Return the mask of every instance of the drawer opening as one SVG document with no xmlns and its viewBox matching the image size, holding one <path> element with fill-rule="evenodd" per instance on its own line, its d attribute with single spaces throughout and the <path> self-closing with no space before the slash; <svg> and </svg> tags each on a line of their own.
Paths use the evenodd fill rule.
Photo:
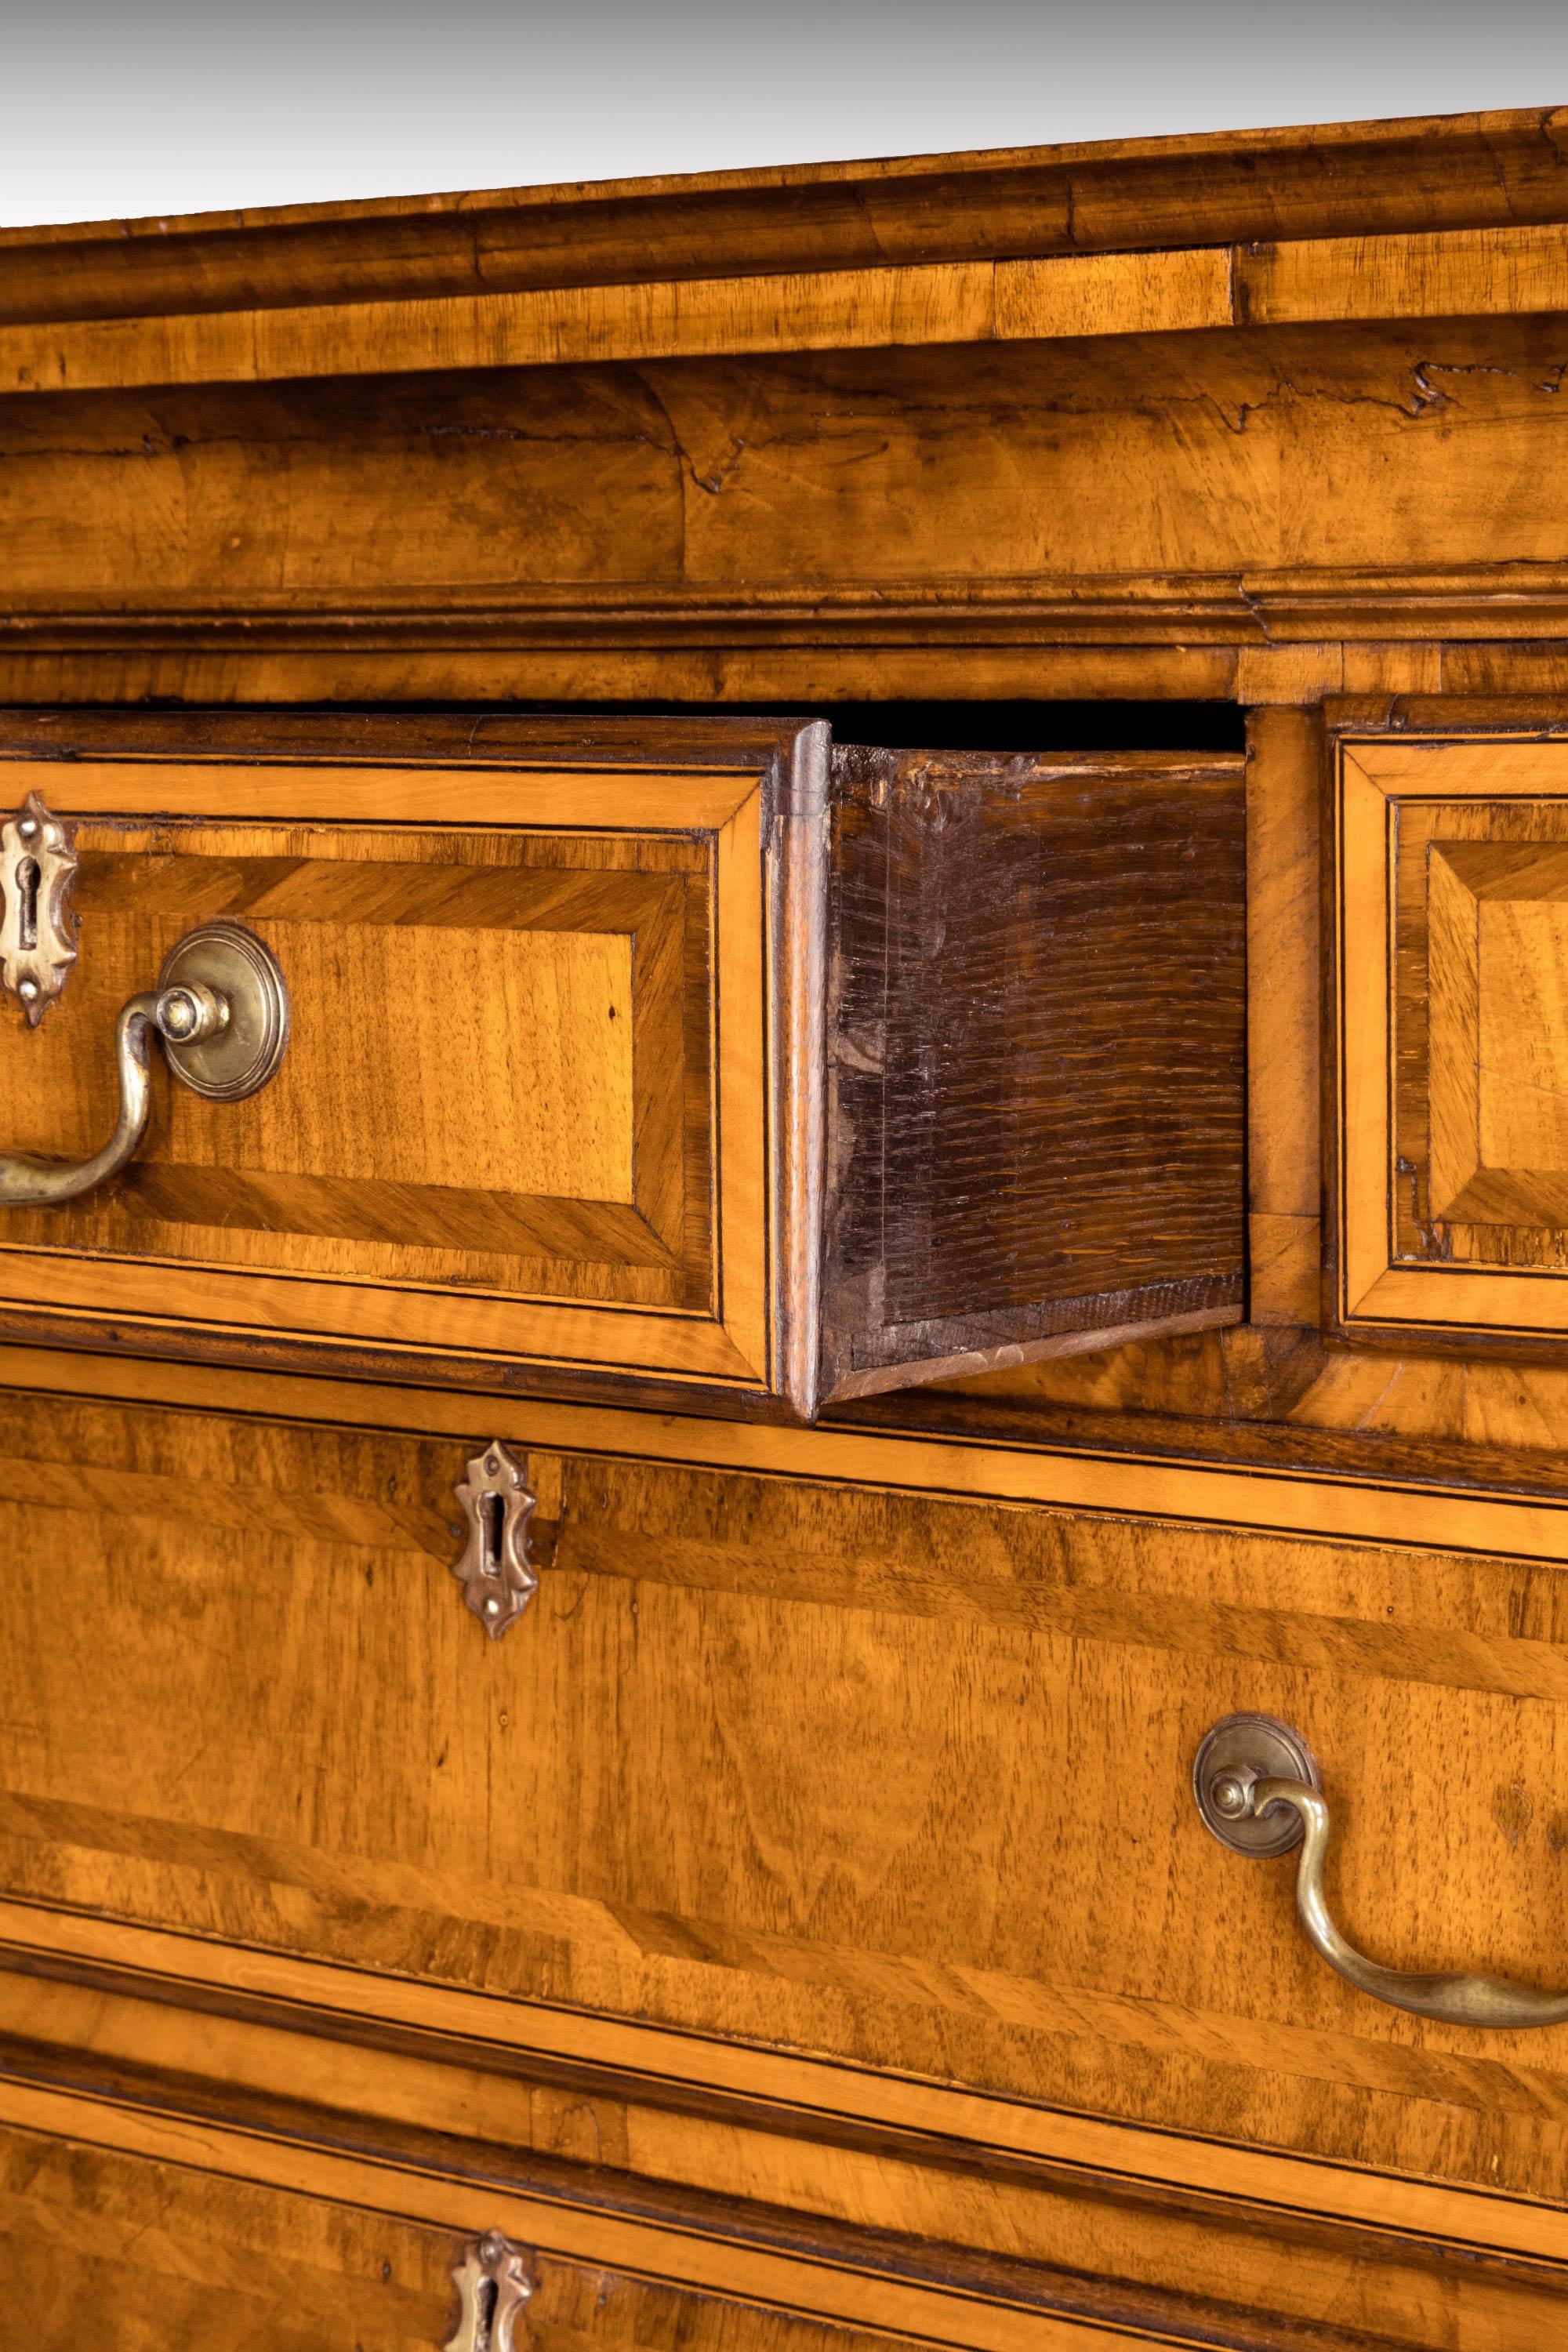
<svg viewBox="0 0 1568 2352">
<path fill-rule="evenodd" d="M 542 702 L 424 705 L 378 704 L 312 706 L 321 712 L 395 718 L 419 715 L 477 719 L 605 719 L 616 721 L 742 718 L 800 725 L 819 721 L 830 726 L 835 742 L 900 750 L 1051 752 L 1094 750 L 1244 752 L 1247 714 L 1233 700 L 1081 700 L 952 698 L 938 700 L 841 700 L 727 703 L 712 701 Z"/>
</svg>

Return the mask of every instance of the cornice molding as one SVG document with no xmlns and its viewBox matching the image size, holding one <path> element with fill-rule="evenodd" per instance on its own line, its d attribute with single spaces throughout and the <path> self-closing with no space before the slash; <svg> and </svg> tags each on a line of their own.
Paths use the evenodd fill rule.
<svg viewBox="0 0 1568 2352">
<path fill-rule="evenodd" d="M 1568 219 L 1568 108 L 1006 151 L 15 230 L 0 233 L 0 325 L 451 298 L 542 289 L 920 265 L 1542 224 Z"/>
<path fill-rule="evenodd" d="M 122 598 L 110 604 L 79 596 L 11 598 L 0 610 L 0 652 L 555 650 L 581 647 L 671 648 L 1142 645 L 1265 646 L 1339 641 L 1531 641 L 1568 632 L 1568 564 L 1522 564 L 1424 572 L 1329 568 L 1252 572 L 1014 577 L 978 581 L 743 583 L 543 583 L 515 586 L 421 585 L 411 590 Z"/>
<path fill-rule="evenodd" d="M 1213 246 L 1189 242 L 1160 251 L 1113 251 L 697 278 L 667 276 L 479 293 L 384 297 L 232 309 L 189 303 L 163 312 L 0 322 L 0 395 L 316 380 L 960 345 L 995 345 L 1242 330 L 1516 317 L 1568 311 L 1568 223 L 1559 222 Z"/>
</svg>

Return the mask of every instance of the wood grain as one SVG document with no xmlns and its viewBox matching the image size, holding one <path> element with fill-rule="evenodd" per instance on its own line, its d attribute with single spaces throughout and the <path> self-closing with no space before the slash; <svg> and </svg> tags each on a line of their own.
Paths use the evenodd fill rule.
<svg viewBox="0 0 1568 2352">
<path fill-rule="evenodd" d="M 566 649 L 519 646 L 510 625 L 504 651 L 491 642 L 436 651 L 408 645 L 399 627 L 383 644 L 301 651 L 268 648 L 264 633 L 227 653 L 189 640 L 183 623 L 165 614 L 123 634 L 113 625 L 105 651 L 85 655 L 47 645 L 43 651 L 7 652 L 4 616 L 0 616 L 0 694 L 7 707 L 71 705 L 107 692 L 126 705 L 164 702 L 198 707 L 341 703 L 359 696 L 504 709 L 520 698 L 537 704 L 666 701 L 672 696 L 710 707 L 817 709 L 848 698 L 921 699 L 933 680 L 930 658 L 919 645 L 754 648 L 726 641 L 710 647 L 601 643 L 597 628 Z M 1033 698 L 1044 690 L 1068 701 L 1087 696 L 1224 702 L 1234 693 L 1237 660 L 1225 646 L 1168 650 L 1153 671 L 1140 648 L 1007 646 L 977 642 L 952 647 L 942 656 L 942 674 L 954 694 L 982 701 Z"/>
<path fill-rule="evenodd" d="M 1357 2223 L 1467 2251 L 1553 2262 L 1564 2254 L 1564 2218 L 1553 2206 L 1501 2193 L 1365 2171 L 1251 2146 L 1155 2130 L 1005 2097 L 519 1998 L 473 1992 L 6 1900 L 0 1906 L 0 1960 L 14 2072 L 52 2065 L 62 2083 L 77 2060 L 40 2028 L 87 1990 L 101 2006 L 91 2037 L 129 2063 L 132 2040 L 155 2068 L 169 2047 L 166 2012 L 214 2021 L 214 2066 L 245 2080 L 243 2053 L 262 2048 L 305 2095 L 329 2110 L 349 2077 L 333 2073 L 333 2050 L 358 2076 L 367 2116 L 398 2096 L 406 2063 L 437 2114 L 472 2131 L 498 2096 L 475 2078 L 506 2081 L 504 2138 L 574 2126 L 556 2095 L 586 2101 L 617 2164 L 628 2154 L 634 2127 L 672 2137 L 643 2140 L 652 2177 L 680 2144 L 680 2118 L 742 2137 L 758 2131 L 823 2149 L 832 2169 L 854 2152 L 1079 2192 L 1091 2202 L 1127 2194 L 1160 2210 L 1223 2210 L 1244 2228 L 1253 2207 L 1260 2227 Z M 161 2071 L 165 2096 L 197 2082 L 188 2064 Z M 792 2199 L 827 2181 L 807 2160 L 795 2175 Z M 525 2108 L 528 2084 L 547 2093 L 541 2109 Z M 300 2037 L 327 2040 L 329 2051 L 306 2052 Z"/>
<path fill-rule="evenodd" d="M 447 695 L 733 698 L 927 691 L 935 651 L 971 694 L 1063 692 L 1060 648 L 1104 646 L 1088 692 L 1233 692 L 1238 646 L 1273 654 L 1281 639 L 1550 637 L 1568 609 L 1556 513 L 1563 475 L 1549 319 L 1498 318 L 1331 331 L 1298 326 L 1007 344 L 517 369 L 0 402 L 0 543 L 7 566 L 4 691 L 22 700 L 100 694 L 405 700 Z M 1165 645 L 1177 685 L 1140 684 L 1117 646 Z M 265 503 L 247 495 L 258 468 L 279 487 Z M 1521 478 L 1540 484 L 1538 499 L 1510 495 Z"/>
<path fill-rule="evenodd" d="M 1173 333 L 1228 327 L 1557 312 L 1568 286 L 1568 226 L 1556 223 L 1229 247 L 995 259 L 848 270 L 670 279 L 336 303 L 0 324 L 0 397 L 190 384 L 248 383 L 728 355 Z"/>
<path fill-rule="evenodd" d="M 949 1372 L 1106 1343 L 1106 1337 L 1238 1319 L 1242 1309 L 1243 872 L 1238 764 L 1144 754 L 1115 761 L 860 751 L 840 753 L 829 918 L 831 1078 L 823 1392 L 831 1402 L 895 1385 L 911 1361 Z"/>
<path fill-rule="evenodd" d="M 1554 1754 L 1563 1682 L 1554 1570 L 1508 1559 L 1012 1509 L 569 1454 L 551 1559 L 525 1623 L 502 1645 L 484 1644 L 450 1584 L 449 1493 L 465 1445 L 14 1398 L 5 1464 L 7 1787 L 0 1813 L 7 1894 L 465 1988 L 568 2002 L 700 2032 L 741 2036 L 1155 2125 L 1552 2198 L 1562 2163 L 1553 2034 L 1478 2040 L 1361 2000 L 1313 1958 L 1292 1921 L 1287 1872 L 1238 1864 L 1202 1831 L 1186 1780 L 1197 1739 L 1217 1716 L 1247 1705 L 1298 1722 L 1321 1757 L 1343 1819 L 1336 1897 L 1354 1933 L 1391 1962 L 1555 1979 L 1563 1933 Z M 107 1608 L 113 1644 L 83 1643 L 78 1629 Z M 405 1525 L 390 1531 L 383 1500 L 394 1482 Z M 1268 1953 L 1267 1968 L 1237 1973 L 1240 1948 Z M 1094 1884 L 1093 1906 L 1051 1892 Z"/>
<path fill-rule="evenodd" d="M 1465 1379 L 1435 1388 L 1427 1364 L 1371 1355 L 1352 1360 L 1308 1335 L 1241 1329 L 1110 1350 L 1100 1359 L 1067 1359 L 858 1405 L 812 1428 L 675 1412 L 644 1391 L 616 1408 L 537 1399 L 484 1398 L 487 1430 L 511 1442 L 828 1483 L 1128 1516 L 1490 1552 L 1549 1562 L 1568 1559 L 1568 1485 L 1560 1458 L 1564 1381 L 1504 1365 L 1467 1368 Z M 433 1434 L 472 1447 L 476 1400 L 460 1393 L 0 1344 L 0 1389 L 58 1396 L 202 1408 L 310 1424 Z M 1054 1410 L 1053 1390 L 1072 1394 L 1079 1409 Z M 1217 1355 L 1228 1341 L 1248 1349 L 1238 1363 Z M 1027 1384 L 1025 1409 L 1008 1397 L 1009 1383 Z"/>
<path fill-rule="evenodd" d="M 0 772 L 11 791 L 46 790 L 78 825 L 85 981 L 39 1039 L 0 1027 L 0 1085 L 18 1101 L 11 1144 L 46 1157 L 85 1158 L 113 1123 L 113 1019 L 195 919 L 245 921 L 279 955 L 295 1003 L 290 1050 L 277 1082 L 246 1105 L 216 1105 L 161 1087 L 153 1132 L 126 1181 L 68 1210 L 12 1212 L 0 1236 L 0 1286 L 13 1312 L 34 1304 L 122 1315 L 132 1327 L 205 1328 L 209 1352 L 259 1330 L 330 1351 L 348 1340 L 507 1367 L 541 1356 L 770 1388 L 777 1378 L 773 1262 L 783 1196 L 768 1143 L 767 1086 L 789 1092 L 785 1019 L 765 970 L 784 896 L 771 874 L 793 821 L 773 806 L 795 735 L 784 730 L 755 769 L 658 772 L 650 737 L 627 742 L 619 768 L 562 769 L 475 764 L 471 729 L 447 728 L 444 765 L 411 766 L 409 735 L 382 727 L 398 767 L 342 764 L 348 736 L 315 730 L 340 762 L 267 761 L 264 743 L 174 736 L 185 759 L 159 762 L 152 737 L 121 725 L 116 760 L 13 758 Z M 47 725 L 28 748 L 57 748 Z"/>
<path fill-rule="evenodd" d="M 1441 736 L 1345 739 L 1339 754 L 1336 906 L 1341 1072 L 1339 1328 L 1385 1339 L 1404 1323 L 1447 1345 L 1489 1332 L 1539 1349 L 1564 1327 L 1560 1294 L 1568 1185 L 1560 1166 L 1568 1149 L 1560 1096 L 1568 1080 L 1568 1031 L 1563 1010 L 1562 897 L 1568 883 L 1563 803 L 1568 777 L 1560 744 L 1523 735 L 1486 740 Z"/>
<path fill-rule="evenodd" d="M 464 2240 L 497 2225 L 531 2246 L 534 2286 L 520 2342 L 564 2351 L 605 2341 L 630 2352 L 737 2352 L 755 2345 L 770 2352 L 858 2351 L 910 2341 L 899 2318 L 928 2343 L 935 2311 L 957 2303 L 937 2289 L 847 2276 L 836 2295 L 828 2266 L 761 2250 L 724 2253 L 653 2226 L 552 2215 L 548 2204 L 471 2180 L 418 2180 L 392 2168 L 323 2154 L 306 2159 L 237 2133 L 125 2115 L 105 2105 L 0 2089 L 4 2191 L 0 2205 L 11 2294 L 0 2327 L 0 2344 L 61 2352 L 79 2341 L 79 2301 L 97 2309 L 96 2340 L 115 2352 L 142 2352 L 174 2342 L 213 2352 L 234 2346 L 237 2326 L 263 2352 L 426 2352 L 449 2331 L 458 2307 L 448 2272 Z M 952 2339 L 984 2352 L 1039 2345 L 1043 2352 L 1079 2336 L 1070 2323 L 1015 2330 L 977 2299 L 972 2323 Z M 555 2221 L 554 2234 L 586 2244 L 580 2261 L 532 2244 Z M 828 2306 L 821 2316 L 789 2312 L 795 2295 Z M 61 2310 L 61 2263 L 74 2282 L 78 2302 Z M 39 2126 L 66 2131 L 58 2141 L 39 2137 Z"/>
<path fill-rule="evenodd" d="M 1147 247 L 1552 221 L 1562 217 L 1562 110 L 1538 110 L 800 166 L 554 187 L 331 204 L 0 232 L 0 317 L 14 322 L 251 307 L 626 281 L 641 274 L 678 278 Z"/>
<path fill-rule="evenodd" d="M 1480 1146 L 1478 1078 L 1480 1070 L 1479 938 L 1479 908 L 1448 859 L 1439 851 L 1426 858 L 1428 964 L 1426 984 L 1428 1170 L 1430 1212 L 1438 1220 L 1451 1216 L 1458 1200 L 1478 1172 Z"/>
<path fill-rule="evenodd" d="M 1068 2167 L 1012 2162 L 927 2137 L 840 2128 L 732 2100 L 683 2101 L 658 2083 L 514 2063 L 419 2039 L 362 2035 L 353 2043 L 205 2010 L 200 2073 L 191 2067 L 190 2020 L 171 2008 L 38 1978 L 0 1977 L 5 2070 L 12 2081 L 55 2092 L 89 2086 L 190 2125 L 241 2122 L 287 2138 L 303 2169 L 321 2148 L 395 2158 L 417 2168 L 478 2172 L 563 2207 L 630 2214 L 739 2242 L 785 2244 L 923 2278 L 952 2296 L 1002 2289 L 1065 2317 L 1141 2324 L 1168 2342 L 1247 2344 L 1250 2352 L 1430 2341 L 1435 2326 L 1461 2326 L 1478 2352 L 1513 2352 L 1532 2326 L 1546 2326 L 1563 2284 L 1561 2263 L 1320 2219 L 1244 2197 L 1225 2200 Z M 233 2199 L 241 2230 L 250 2202 L 235 2185 L 190 2176 L 162 2185 L 174 2203 Z M 133 2186 L 100 2150 L 91 2168 L 106 2205 Z M 690 2311 L 689 2326 L 722 2327 L 722 2310 Z M 305 2212 L 293 2242 L 310 2243 L 315 2214 Z M 1471 2198 L 1478 2221 L 1502 2200 Z"/>
<path fill-rule="evenodd" d="M 1268 707 L 1249 716 L 1247 782 L 1247 1157 L 1250 1317 L 1257 1323 L 1310 1325 L 1318 1321 L 1321 1244 L 1320 1031 L 1320 865 L 1321 737 L 1313 713 Z"/>
<path fill-rule="evenodd" d="M 1482 1163 L 1490 1168 L 1568 1171 L 1568 1024 L 1564 992 L 1564 914 L 1555 897 L 1529 898 L 1521 896 L 1480 904 L 1478 991 L 1481 1009 L 1479 1118 Z"/>
<path fill-rule="evenodd" d="M 439 2248 L 450 2258 L 461 2238 L 498 2226 L 535 2252 L 542 2299 L 534 2340 L 548 2345 L 604 2341 L 603 2328 L 652 2324 L 649 2352 L 672 2352 L 673 2345 L 808 2347 L 824 2339 L 814 2320 L 972 2352 L 1086 2352 L 1089 2344 L 1128 2352 L 1154 2342 L 1231 2350 L 1237 2343 L 1234 2315 L 1177 2292 L 1151 2295 L 1006 2263 L 977 2263 L 950 2251 L 911 2258 L 871 2232 L 787 2231 L 770 2216 L 715 2236 L 654 2219 L 559 2202 L 534 2187 L 413 2168 L 401 2149 L 388 2160 L 290 2146 L 254 2131 L 14 2084 L 0 2084 L 0 2116 L 20 2139 L 25 2179 L 33 2132 L 67 2137 L 85 2197 L 132 2208 L 133 2228 L 153 2199 L 178 2214 L 184 2191 L 226 2218 L 240 2243 L 262 2234 L 260 2275 L 280 2234 L 296 2228 L 311 2252 L 325 2242 L 351 2294 L 379 2255 L 384 2284 L 420 2256 L 433 2268 Z M 1316 2352 L 1373 2352 L 1370 2340 L 1333 2327 L 1310 2334 L 1247 2317 L 1248 2337 L 1258 2352 L 1282 2352 L 1304 2341 Z M 546 2285 L 551 2257 L 611 2275 Z M 344 2247 L 333 2205 L 351 2208 L 359 2230 Z M 279 2316 L 263 2305 L 252 2320 L 264 2329 Z M 131 2158 L 129 2181 L 104 2157 Z M 142 2259 L 158 2281 L 160 2245 Z M 585 2340 L 569 2323 L 593 2315 Z M 665 2290 L 643 2302 L 637 2289 Z"/>
<path fill-rule="evenodd" d="M 1499 1325 L 1319 1329 L 1311 772 L 1319 708 L 1403 772 L 1387 1038 L 1348 1097 L 1351 1129 L 1389 1135 L 1398 1280 L 1547 1286 L 1563 1255 L 1561 846 L 1548 788 L 1568 708 L 1461 698 L 1566 693 L 1563 120 L 1527 114 L 297 210 L 281 216 L 0 233 L 0 691 L 19 704 L 250 703 L 237 732 L 195 711 L 7 716 L 0 745 L 68 782 L 96 835 L 83 908 L 104 946 L 67 999 L 93 1013 L 206 901 L 272 927 L 370 1067 L 378 1001 L 407 1007 L 410 1057 L 369 1096 L 301 1029 L 310 1100 L 258 1099 L 237 1156 L 182 1101 L 82 1251 L 16 1240 L 0 1357 L 0 2068 L 7 2342 L 154 2346 L 430 2346 L 445 2330 L 452 2239 L 499 2221 L 543 2247 L 534 2341 L 645 2347 L 1186 2344 L 1235 2352 L 1541 2352 L 1563 2301 L 1560 2037 L 1467 2037 L 1357 2000 L 1301 1944 L 1283 1869 L 1240 1864 L 1200 1832 L 1185 1786 L 1196 1738 L 1231 1706 L 1279 1711 L 1312 1738 L 1336 1808 L 1335 1907 L 1380 1958 L 1562 1979 L 1568 1371 Z M 966 866 L 965 824 L 897 833 L 889 1015 L 837 1038 L 845 1095 L 929 1064 L 963 1116 L 942 1128 L 921 1087 L 889 1098 L 896 1202 L 826 1145 L 826 738 L 801 720 L 434 715 L 419 703 L 829 704 L 889 698 L 1133 700 L 1253 705 L 1247 791 L 1249 1323 L 1149 1337 L 1150 1286 L 1096 1272 L 1096 1348 L 906 1398 L 857 1398 L 816 1430 L 720 1418 L 816 1402 L 817 1325 L 938 1344 L 1063 1311 L 1047 1175 L 1096 1251 L 1166 1231 L 1092 1180 L 1081 1091 L 1052 1152 L 1039 1071 L 1075 1042 L 1042 974 L 1038 825 Z M 452 1480 L 491 1435 L 523 1452 L 539 1496 L 540 1596 L 504 1645 L 479 1644 L 448 1574 Z M 1214 845 L 1207 895 L 1164 877 L 1179 943 L 1211 938 L 1210 1034 L 1238 1015 L 1239 836 L 1186 812 L 1171 840 Z M 0 1040 L 7 1129 L 59 1150 L 100 1122 L 102 1079 L 51 1025 L 47 1098 Z M 539 1306 L 534 1362 L 584 1402 L 527 1396 L 507 1349 L 468 1392 L 487 1288 Z M 503 1081 L 437 1120 L 422 1108 L 485 1035 L 451 1001 L 468 973 L 509 1032 Z M 1161 957 L 1131 921 L 1102 1100 L 1177 1001 L 1131 984 Z M 919 787 L 944 819 L 983 803 L 957 749 L 993 715 L 954 712 Z M 351 1343 L 300 1355 L 300 1290 L 331 1278 Z M 742 907 L 759 951 L 716 992 L 710 918 Z M 521 768 L 574 858 L 516 855 Z M 549 1131 L 526 1126 L 515 1041 L 536 1032 Z M 1500 793 L 1497 737 L 1535 731 L 1537 770 Z M 954 868 L 994 920 L 938 929 Z M 619 1318 L 593 1373 L 564 1363 L 588 1317 Z M 823 1265 L 825 1203 L 855 1252 Z"/>
<path fill-rule="evenodd" d="M 1500 227 L 1460 232 L 1301 242 L 1268 246 L 1237 257 L 1237 315 L 1263 324 L 1329 317 L 1346 320 L 1516 313 L 1561 306 L 1568 281 L 1568 227 L 1557 223 L 1521 230 Z"/>
<path fill-rule="evenodd" d="M 44 1040 L 0 1031 L 0 1077 L 28 1101 L 13 1142 L 41 1157 L 84 1159 L 112 1123 L 114 1017 L 196 917 L 247 922 L 280 957 L 299 1007 L 287 1066 L 272 1087 L 238 1108 L 173 1097 L 127 1178 L 70 1209 L 13 1212 L 0 1232 L 0 1310 L 76 1318 L 84 1339 L 112 1317 L 147 1342 L 224 1360 L 257 1347 L 346 1370 L 363 1354 L 491 1386 L 617 1370 L 781 1394 L 794 1409 L 993 1360 L 1238 1319 L 1241 1311 L 1243 924 L 1239 763 L 1138 754 L 1110 761 L 849 754 L 828 783 L 826 729 L 800 730 L 789 754 L 801 777 L 659 768 L 657 726 L 612 771 L 540 768 L 491 766 L 448 731 L 446 765 L 407 765 L 416 741 L 386 720 L 375 739 L 405 764 L 353 767 L 330 726 L 295 736 L 327 757 L 280 761 L 241 724 L 119 733 L 120 756 L 0 762 L 14 793 L 46 787 L 77 824 L 88 972 Z M 54 729 L 14 721 L 20 740 L 53 750 Z"/>
</svg>

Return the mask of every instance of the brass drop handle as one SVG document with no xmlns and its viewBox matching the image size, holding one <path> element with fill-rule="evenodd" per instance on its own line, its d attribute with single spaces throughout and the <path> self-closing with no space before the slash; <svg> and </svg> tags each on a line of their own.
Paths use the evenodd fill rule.
<svg viewBox="0 0 1568 2352">
<path fill-rule="evenodd" d="M 1515 2029 L 1568 2022 L 1568 1992 L 1549 1993 L 1483 1975 L 1406 1971 L 1386 1968 L 1358 1952 L 1343 1936 L 1330 1915 L 1321 1883 L 1331 1832 L 1331 1812 L 1320 1787 L 1316 1762 L 1298 1735 L 1272 1717 L 1238 1714 L 1224 1719 L 1206 1735 L 1194 1764 L 1194 1791 L 1205 1823 L 1231 1851 L 1256 1855 L 1279 1854 L 1300 1845 L 1295 1892 L 1299 1917 L 1310 1943 L 1331 1968 L 1360 1991 L 1415 2015 L 1449 2023 Z"/>
<path fill-rule="evenodd" d="M 289 1039 L 289 997 L 280 969 L 266 943 L 238 925 L 215 922 L 187 933 L 166 957 L 156 991 L 133 995 L 121 1010 L 114 1026 L 120 1109 L 113 1133 L 101 1150 L 81 1163 L 45 1160 L 20 1154 L 0 1155 L 0 1206 L 41 1206 L 77 1199 L 120 1173 L 132 1158 L 145 1133 L 151 1105 L 150 1044 L 158 1035 L 173 1074 L 195 1092 L 217 1100 L 239 1100 L 259 1090 L 276 1072 Z"/>
</svg>

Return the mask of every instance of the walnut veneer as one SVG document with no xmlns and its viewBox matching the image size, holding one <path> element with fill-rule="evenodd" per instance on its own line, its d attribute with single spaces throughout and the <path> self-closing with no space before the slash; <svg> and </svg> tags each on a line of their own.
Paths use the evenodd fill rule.
<svg viewBox="0 0 1568 2352">
<path fill-rule="evenodd" d="M 1004 2352 L 1163 2345 L 1239 2352 L 1542 2352 L 1568 2309 L 1567 2032 L 1444 2023 L 1357 1992 L 1308 1946 L 1285 1861 L 1243 1860 L 1199 1820 L 1190 1773 L 1216 1718 L 1272 1715 L 1308 1740 L 1334 1822 L 1327 1894 L 1348 1935 L 1392 1967 L 1568 1982 L 1568 126 L 1550 110 L 0 236 L 0 813 L 34 789 L 74 829 L 80 952 L 39 1025 L 0 1005 L 0 1150 L 79 1158 L 113 1115 L 112 1017 L 192 924 L 237 919 L 277 950 L 296 1015 L 279 1075 L 247 1102 L 203 1102 L 167 1083 L 125 1172 L 75 1202 L 0 1210 L 0 2346 L 325 2352 L 946 2345 Z"/>
</svg>

